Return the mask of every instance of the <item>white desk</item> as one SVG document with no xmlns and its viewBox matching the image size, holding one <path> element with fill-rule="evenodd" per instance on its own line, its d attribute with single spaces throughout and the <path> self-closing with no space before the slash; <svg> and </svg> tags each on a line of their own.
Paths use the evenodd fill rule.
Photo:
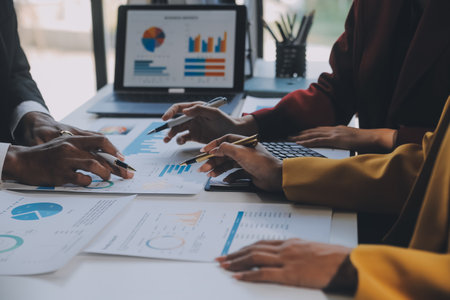
<svg viewBox="0 0 450 300">
<path fill-rule="evenodd" d="M 0 277 L 0 300 L 45 300 L 60 299 L 69 300 L 73 299 L 94 300 L 106 299 L 110 300 L 129 299 L 133 300 L 146 299 L 227 299 L 347 299 L 340 296 L 326 295 L 319 291 L 268 284 L 254 284 L 239 282 L 231 278 L 231 274 L 219 268 L 217 264 L 211 263 L 203 263 L 183 262 L 127 257 L 94 255 L 81 253 L 66 266 L 54 273 L 36 276 L 6 276 Z M 193 196 L 139 196 L 135 202 L 145 198 L 154 199 L 195 201 L 280 202 L 275 196 L 263 193 L 213 192 L 203 192 Z M 354 247 L 357 243 L 356 214 L 348 213 L 334 212 L 332 222 L 330 242 Z M 101 90 L 99 94 L 67 117 L 64 122 L 85 128 L 95 120 L 95 116 L 85 113 L 86 109 L 103 94 L 110 90 L 111 85 Z"/>
</svg>

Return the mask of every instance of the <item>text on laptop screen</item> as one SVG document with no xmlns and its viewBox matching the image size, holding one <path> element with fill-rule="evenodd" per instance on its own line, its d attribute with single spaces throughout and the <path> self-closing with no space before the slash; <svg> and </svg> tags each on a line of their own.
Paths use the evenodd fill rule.
<svg viewBox="0 0 450 300">
<path fill-rule="evenodd" d="M 236 11 L 176 10 L 158 10 L 152 11 L 130 10 L 127 16 L 125 47 L 124 87 L 212 88 L 232 88 L 234 79 L 236 15 Z"/>
</svg>

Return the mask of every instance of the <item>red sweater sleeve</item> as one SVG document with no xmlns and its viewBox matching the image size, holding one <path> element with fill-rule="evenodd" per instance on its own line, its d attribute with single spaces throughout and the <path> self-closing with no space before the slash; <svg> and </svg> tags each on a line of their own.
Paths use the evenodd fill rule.
<svg viewBox="0 0 450 300">
<path fill-rule="evenodd" d="M 283 137 L 293 134 L 304 129 L 319 126 L 328 126 L 348 123 L 356 110 L 353 75 L 353 58 L 354 48 L 353 41 L 355 17 L 354 14 L 356 4 L 353 4 L 346 21 L 345 27 L 345 31 L 336 42 L 332 49 L 329 61 L 332 69 L 332 74 L 326 73 L 321 74 L 317 83 L 311 84 L 307 90 L 299 90 L 292 92 L 284 97 L 274 108 L 258 110 L 252 114 L 258 124 L 260 136 L 264 139 Z"/>
</svg>

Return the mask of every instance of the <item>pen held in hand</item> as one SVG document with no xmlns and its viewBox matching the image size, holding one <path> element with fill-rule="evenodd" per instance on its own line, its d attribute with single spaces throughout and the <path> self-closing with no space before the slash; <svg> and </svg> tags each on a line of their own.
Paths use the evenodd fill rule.
<svg viewBox="0 0 450 300">
<path fill-rule="evenodd" d="M 95 152 L 95 154 L 101 157 L 110 164 L 113 165 L 135 172 L 136 170 L 132 167 L 126 163 L 122 161 L 110 154 L 102 152 Z"/>
<path fill-rule="evenodd" d="M 160 126 L 148 132 L 147 135 L 162 131 L 162 130 L 174 127 L 182 124 L 189 121 L 190 120 L 194 118 L 183 115 L 179 117 L 171 120 Z M 217 108 L 227 103 L 228 103 L 228 101 L 226 97 L 217 97 L 203 104 L 204 105 L 209 107 L 213 107 Z"/>
<path fill-rule="evenodd" d="M 241 145 L 249 147 L 254 147 L 257 145 L 258 141 L 258 136 L 256 133 L 255 135 L 248 137 L 242 139 L 234 142 L 231 144 L 237 145 Z M 183 165 L 187 165 L 204 161 L 216 156 L 214 154 L 204 153 L 192 158 L 187 160 L 179 164 L 182 166 Z"/>
</svg>

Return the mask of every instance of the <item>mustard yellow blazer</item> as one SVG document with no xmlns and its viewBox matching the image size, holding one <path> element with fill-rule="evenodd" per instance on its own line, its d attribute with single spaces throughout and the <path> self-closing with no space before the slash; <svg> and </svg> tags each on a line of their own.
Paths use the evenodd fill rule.
<svg viewBox="0 0 450 300">
<path fill-rule="evenodd" d="M 352 252 L 350 257 L 353 264 L 358 269 L 358 284 L 356 299 L 450 299 L 450 101 L 449 97 L 437 128 L 434 133 L 427 133 L 423 140 L 423 146 L 409 144 L 398 147 L 393 153 L 385 155 L 363 155 L 341 160 L 314 158 L 297 158 L 283 161 L 283 190 L 288 199 L 298 202 L 317 204 L 360 211 L 385 212 L 395 212 L 399 214 L 399 218 L 386 238 L 386 245 L 364 245 L 356 247 Z"/>
</svg>

